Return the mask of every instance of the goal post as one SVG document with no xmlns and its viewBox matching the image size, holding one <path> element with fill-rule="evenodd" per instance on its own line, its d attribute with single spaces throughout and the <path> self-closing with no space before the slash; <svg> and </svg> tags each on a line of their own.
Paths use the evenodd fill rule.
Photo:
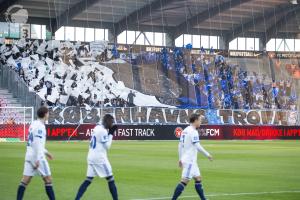
<svg viewBox="0 0 300 200">
<path fill-rule="evenodd" d="M 29 126 L 34 119 L 34 108 L 32 107 L 0 107 L 0 142 L 22 142 L 26 141 L 27 137 L 27 134 Z"/>
</svg>

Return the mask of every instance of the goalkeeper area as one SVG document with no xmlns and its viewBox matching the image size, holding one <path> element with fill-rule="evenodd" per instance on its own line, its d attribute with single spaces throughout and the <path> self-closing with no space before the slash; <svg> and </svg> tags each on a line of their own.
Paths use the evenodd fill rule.
<svg viewBox="0 0 300 200">
<path fill-rule="evenodd" d="M 295 140 L 283 141 L 211 141 L 203 140 L 202 144 L 214 157 L 215 161 L 209 162 L 204 156 L 199 155 L 198 162 L 203 178 L 203 185 L 208 198 L 212 200 L 300 200 L 300 141 Z M 148 200 L 171 199 L 174 187 L 179 181 L 181 172 L 177 164 L 177 141 L 114 141 L 109 157 L 112 165 L 121 200 Z M 88 142 L 58 142 L 48 141 L 46 146 L 54 156 L 54 160 L 49 162 L 52 171 L 54 187 L 57 199 L 62 200 L 74 199 L 78 188 L 86 174 L 86 159 L 88 148 Z M 26 143 L 0 143 L 0 189 L 1 199 L 6 200 L 15 199 L 17 187 L 22 173 L 26 148 Z M 111 199 L 105 180 L 96 178 L 85 194 L 83 200 L 100 199 L 106 200 Z M 46 199 L 42 181 L 39 177 L 35 177 L 27 189 L 25 199 L 31 200 Z M 187 187 L 180 199 L 185 200 L 200 199 L 196 195 L 192 181 Z"/>
</svg>

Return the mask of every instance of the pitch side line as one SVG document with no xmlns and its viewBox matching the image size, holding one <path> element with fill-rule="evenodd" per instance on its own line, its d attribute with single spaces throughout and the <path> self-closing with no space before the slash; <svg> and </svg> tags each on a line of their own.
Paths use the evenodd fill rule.
<svg viewBox="0 0 300 200">
<path fill-rule="evenodd" d="M 253 195 L 271 194 L 276 194 L 293 193 L 300 193 L 300 189 L 299 191 L 282 191 L 264 192 L 259 192 L 237 193 L 227 193 L 211 194 L 205 195 L 208 197 L 226 196 L 236 196 Z M 154 198 L 150 198 L 136 199 L 130 199 L 133 200 L 159 200 L 170 199 L 173 197 L 158 197 Z M 180 198 L 194 198 L 199 196 L 194 195 L 192 196 L 183 196 Z"/>
</svg>

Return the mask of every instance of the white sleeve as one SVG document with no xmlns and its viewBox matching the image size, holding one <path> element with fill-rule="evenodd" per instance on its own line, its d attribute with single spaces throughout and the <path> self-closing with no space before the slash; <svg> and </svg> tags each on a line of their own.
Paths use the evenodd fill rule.
<svg viewBox="0 0 300 200">
<path fill-rule="evenodd" d="M 182 149 L 183 145 L 181 141 L 180 141 L 178 145 L 178 152 L 179 160 L 181 160 L 182 154 Z"/>
<path fill-rule="evenodd" d="M 208 152 L 203 148 L 199 142 L 198 142 L 194 144 L 196 147 L 198 152 L 200 152 L 207 157 L 210 156 L 209 152 Z"/>
<path fill-rule="evenodd" d="M 113 137 L 112 135 L 109 135 L 107 130 L 101 127 L 98 127 L 98 126 L 94 129 L 94 133 L 99 135 L 99 141 L 103 146 L 104 148 L 108 150 L 111 146 Z"/>
<path fill-rule="evenodd" d="M 43 158 L 45 152 L 43 151 L 45 151 L 44 147 L 42 143 L 43 143 L 43 135 L 41 130 L 38 130 L 38 133 L 35 133 L 34 136 L 32 144 L 32 146 L 34 153 L 34 161 L 35 161 L 39 160 Z"/>
<path fill-rule="evenodd" d="M 105 148 L 106 149 L 108 149 L 106 150 L 110 149 L 112 143 L 113 137 L 111 134 L 109 135 L 105 135 L 105 140 L 103 137 L 103 141 L 101 141 L 103 144 Z"/>
<path fill-rule="evenodd" d="M 198 131 L 194 131 L 191 137 L 193 137 L 191 139 L 193 144 L 194 144 L 199 142 L 199 138 Z"/>
<path fill-rule="evenodd" d="M 47 154 L 48 152 L 48 151 L 45 147 L 44 149 L 44 154 Z"/>
<path fill-rule="evenodd" d="M 42 147 L 44 148 L 44 153 L 45 155 L 48 154 L 49 151 L 44 147 L 46 146 Z M 45 136 L 46 138 L 47 133 L 46 128 L 44 130 Z"/>
</svg>

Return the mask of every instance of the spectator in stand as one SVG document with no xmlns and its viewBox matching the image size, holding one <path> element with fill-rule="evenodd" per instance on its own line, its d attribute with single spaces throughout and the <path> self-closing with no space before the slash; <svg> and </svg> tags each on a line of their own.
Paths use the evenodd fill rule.
<svg viewBox="0 0 300 200">
<path fill-rule="evenodd" d="M 11 117 L 7 120 L 6 124 L 8 125 L 12 125 L 16 124 L 14 119 L 15 118 Z"/>
<path fill-rule="evenodd" d="M 111 101 L 107 98 L 105 99 L 104 100 L 104 107 L 112 107 L 112 105 Z"/>
<path fill-rule="evenodd" d="M 136 96 L 132 91 L 131 89 L 129 94 L 128 92 L 128 94 L 127 101 L 129 105 L 129 107 L 133 107 L 134 105 L 134 97 L 136 97 Z"/>
</svg>

